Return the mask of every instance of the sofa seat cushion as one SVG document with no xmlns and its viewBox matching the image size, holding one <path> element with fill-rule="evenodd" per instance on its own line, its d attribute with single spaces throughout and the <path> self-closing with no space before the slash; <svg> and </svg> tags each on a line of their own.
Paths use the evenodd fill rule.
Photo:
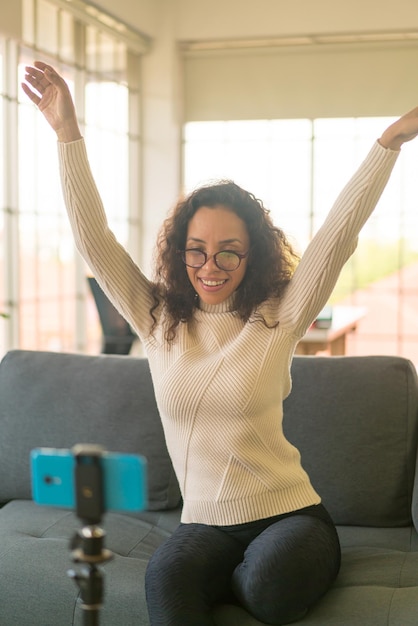
<svg viewBox="0 0 418 626">
<path fill-rule="evenodd" d="M 69 547 L 69 540 L 80 527 L 80 521 L 69 511 L 47 507 L 40 507 L 30 501 L 12 501 L 0 510 L 0 597 L 8 599 L 0 604 L 0 623 L 9 626 L 32 626 L 37 623 L 46 626 L 82 626 L 83 614 L 78 601 L 78 588 L 66 573 L 69 568 L 74 568 Z M 339 533 L 343 552 L 341 572 L 334 586 L 325 596 L 298 624 L 305 626 L 379 626 L 416 626 L 418 599 L 418 535 L 413 527 L 395 528 L 375 528 L 339 527 Z M 149 626 L 144 593 L 144 576 L 149 557 L 177 525 L 181 513 L 177 511 L 143 513 L 146 520 L 137 515 L 107 513 L 102 520 L 106 535 L 105 545 L 114 553 L 114 559 L 103 565 L 105 590 L 104 605 L 100 613 L 100 626 Z M 216 626 L 263 626 L 240 607 L 229 605 L 216 608 L 214 615 Z"/>
<path fill-rule="evenodd" d="M 79 567 L 71 561 L 70 540 L 82 525 L 80 521 L 72 512 L 51 507 L 41 507 L 30 501 L 12 501 L 0 509 L 0 598 L 8 598 L 0 603 L 0 624 L 10 626 L 83 626 L 83 612 L 78 602 L 79 589 L 67 574 L 67 570 Z M 102 526 L 106 532 L 105 547 L 114 552 L 114 558 L 103 565 L 105 594 L 103 607 L 100 612 L 100 626 L 114 626 L 119 623 L 128 626 L 144 626 L 149 624 L 144 593 L 144 579 L 147 563 L 152 553 L 167 538 L 169 532 L 138 518 L 114 513 L 107 513 L 104 517 Z M 180 514 L 169 511 L 171 525 L 177 524 Z"/>
<path fill-rule="evenodd" d="M 303 619 L 293 623 L 304 626 L 416 626 L 418 605 L 418 536 L 414 528 L 411 526 L 403 528 L 376 528 L 342 527 L 338 528 L 342 549 L 342 563 L 340 573 L 334 585 L 321 601 L 311 609 Z M 260 626 L 259 622 L 237 607 L 225 606 L 218 608 L 216 612 L 217 626 Z"/>
</svg>

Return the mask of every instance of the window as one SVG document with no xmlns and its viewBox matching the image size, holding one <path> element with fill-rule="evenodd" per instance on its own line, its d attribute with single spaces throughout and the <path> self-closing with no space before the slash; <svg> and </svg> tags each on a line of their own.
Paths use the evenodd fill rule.
<svg viewBox="0 0 418 626">
<path fill-rule="evenodd" d="M 58 0 L 23 0 L 24 45 L 9 41 L 1 44 L 9 50 L 2 58 L 0 81 L 0 115 L 4 128 L 11 129 L 0 145 L 0 175 L 5 177 L 0 215 L 0 255 L 3 302 L 0 301 L 0 312 L 7 312 L 11 319 L 0 321 L 3 326 L 1 352 L 14 347 L 33 349 L 99 352 L 101 333 L 96 308 L 87 286 L 88 270 L 75 250 L 63 202 L 59 177 L 56 138 L 43 117 L 21 91 L 19 86 L 24 74 L 24 67 L 39 58 L 52 64 L 62 73 L 70 86 L 88 148 L 91 165 L 113 229 L 119 239 L 130 251 L 134 258 L 138 255 L 140 207 L 131 205 L 131 197 L 136 199 L 140 149 L 140 61 L 146 42 L 122 25 L 112 24 L 111 18 L 102 21 L 99 12 L 86 11 L 83 1 L 76 0 L 68 7 Z"/>
<path fill-rule="evenodd" d="M 215 179 L 230 178 L 259 197 L 271 212 L 274 222 L 285 231 L 301 253 L 320 225 L 341 189 L 366 155 L 373 142 L 392 120 L 388 118 L 357 118 L 353 119 L 317 119 L 192 122 L 184 126 L 184 184 L 188 191 L 203 182 Z M 357 250 L 344 269 L 329 303 L 363 306 L 368 310 L 356 333 L 349 337 L 348 350 L 349 354 L 396 354 L 410 358 L 418 363 L 418 262 L 418 216 L 415 206 L 418 195 L 418 181 L 414 172 L 418 156 L 418 144 L 414 142 L 403 146 L 401 156 L 376 210 L 362 231 Z"/>
<path fill-rule="evenodd" d="M 5 216 L 8 205 L 8 190 L 5 184 L 5 152 L 0 149 L 0 206 L 2 209 L 0 212 L 0 266 L 2 270 L 0 273 L 0 350 L 4 341 L 3 336 L 7 330 L 7 323 L 1 315 L 7 313 L 7 304 L 5 300 L 5 290 L 6 274 L 4 261 L 6 240 L 5 233 Z M 4 120 L 6 103 L 5 92 L 4 68 L 5 66 L 5 47 L 4 42 L 0 41 L 0 120 Z M 9 141 L 4 135 L 3 140 L 5 147 Z"/>
</svg>

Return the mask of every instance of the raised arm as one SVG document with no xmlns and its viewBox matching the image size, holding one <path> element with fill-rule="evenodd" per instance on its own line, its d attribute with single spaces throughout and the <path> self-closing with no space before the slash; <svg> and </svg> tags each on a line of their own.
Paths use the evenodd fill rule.
<svg viewBox="0 0 418 626">
<path fill-rule="evenodd" d="M 141 337 L 147 336 L 152 322 L 149 312 L 153 302 L 150 283 L 121 244 L 117 240 L 109 228 L 101 199 L 91 172 L 84 143 L 77 120 L 75 108 L 67 83 L 52 67 L 37 60 L 33 67 L 26 67 L 25 81 L 22 85 L 23 91 L 38 108 L 57 135 L 60 161 L 62 187 L 66 205 L 77 248 L 89 266 L 103 290 L 115 306 Z"/>
</svg>

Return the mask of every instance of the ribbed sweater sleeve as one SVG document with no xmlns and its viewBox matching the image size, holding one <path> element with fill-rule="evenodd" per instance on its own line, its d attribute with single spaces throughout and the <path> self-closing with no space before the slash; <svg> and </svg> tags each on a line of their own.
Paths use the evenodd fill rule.
<svg viewBox="0 0 418 626">
<path fill-rule="evenodd" d="M 116 307 L 141 337 L 148 336 L 151 321 L 149 312 L 152 301 L 150 294 L 150 283 L 123 247 L 118 242 L 109 228 L 102 201 L 93 178 L 87 156 L 84 139 L 68 143 L 58 143 L 62 188 L 75 241 L 77 248 L 85 260 L 104 291 Z"/>
<path fill-rule="evenodd" d="M 355 250 L 360 230 L 374 209 L 388 180 L 399 153 L 383 148 L 377 141 L 360 167 L 341 192 L 323 224 L 305 251 L 288 288 L 284 299 L 280 304 L 280 324 L 297 337 L 301 338 L 328 300 L 343 266 Z"/>
</svg>

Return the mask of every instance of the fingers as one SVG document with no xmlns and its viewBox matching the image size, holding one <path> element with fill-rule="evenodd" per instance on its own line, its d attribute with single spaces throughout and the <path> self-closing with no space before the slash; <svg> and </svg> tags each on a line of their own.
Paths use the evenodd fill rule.
<svg viewBox="0 0 418 626">
<path fill-rule="evenodd" d="M 37 60 L 34 61 L 34 66 L 39 69 L 43 71 L 48 67 L 52 69 L 52 67 L 45 63 L 41 61 Z"/>
<path fill-rule="evenodd" d="M 41 100 L 41 98 L 35 93 L 30 89 L 26 83 L 22 83 L 22 88 L 24 92 L 35 105 L 38 106 Z"/>
<path fill-rule="evenodd" d="M 26 66 L 25 68 L 26 74 L 24 79 L 28 82 L 41 93 L 47 87 L 52 83 L 58 84 L 62 79 L 56 72 L 52 66 L 40 61 L 35 61 L 34 66 Z"/>
<path fill-rule="evenodd" d="M 53 67 L 45 63 L 39 61 L 35 61 L 35 67 L 43 72 L 44 77 L 50 82 L 54 83 L 58 82 L 63 79 L 61 79 L 61 78 L 54 69 Z"/>
<path fill-rule="evenodd" d="M 36 60 L 34 63 L 34 67 L 32 68 L 25 68 L 28 69 L 32 69 L 36 71 L 40 71 L 41 73 L 50 74 L 57 76 L 56 72 L 52 66 L 47 64 L 44 62 Z"/>
<path fill-rule="evenodd" d="M 26 67 L 25 79 L 26 83 L 28 83 L 35 89 L 42 94 L 44 90 L 50 83 L 44 73 L 31 67 Z"/>
<path fill-rule="evenodd" d="M 48 87 L 52 84 L 59 86 L 61 78 L 60 77 L 51 66 L 41 61 L 35 61 L 34 66 L 25 66 L 25 81 L 22 85 L 22 88 L 25 93 L 36 106 L 39 106 L 43 96 Z"/>
</svg>

